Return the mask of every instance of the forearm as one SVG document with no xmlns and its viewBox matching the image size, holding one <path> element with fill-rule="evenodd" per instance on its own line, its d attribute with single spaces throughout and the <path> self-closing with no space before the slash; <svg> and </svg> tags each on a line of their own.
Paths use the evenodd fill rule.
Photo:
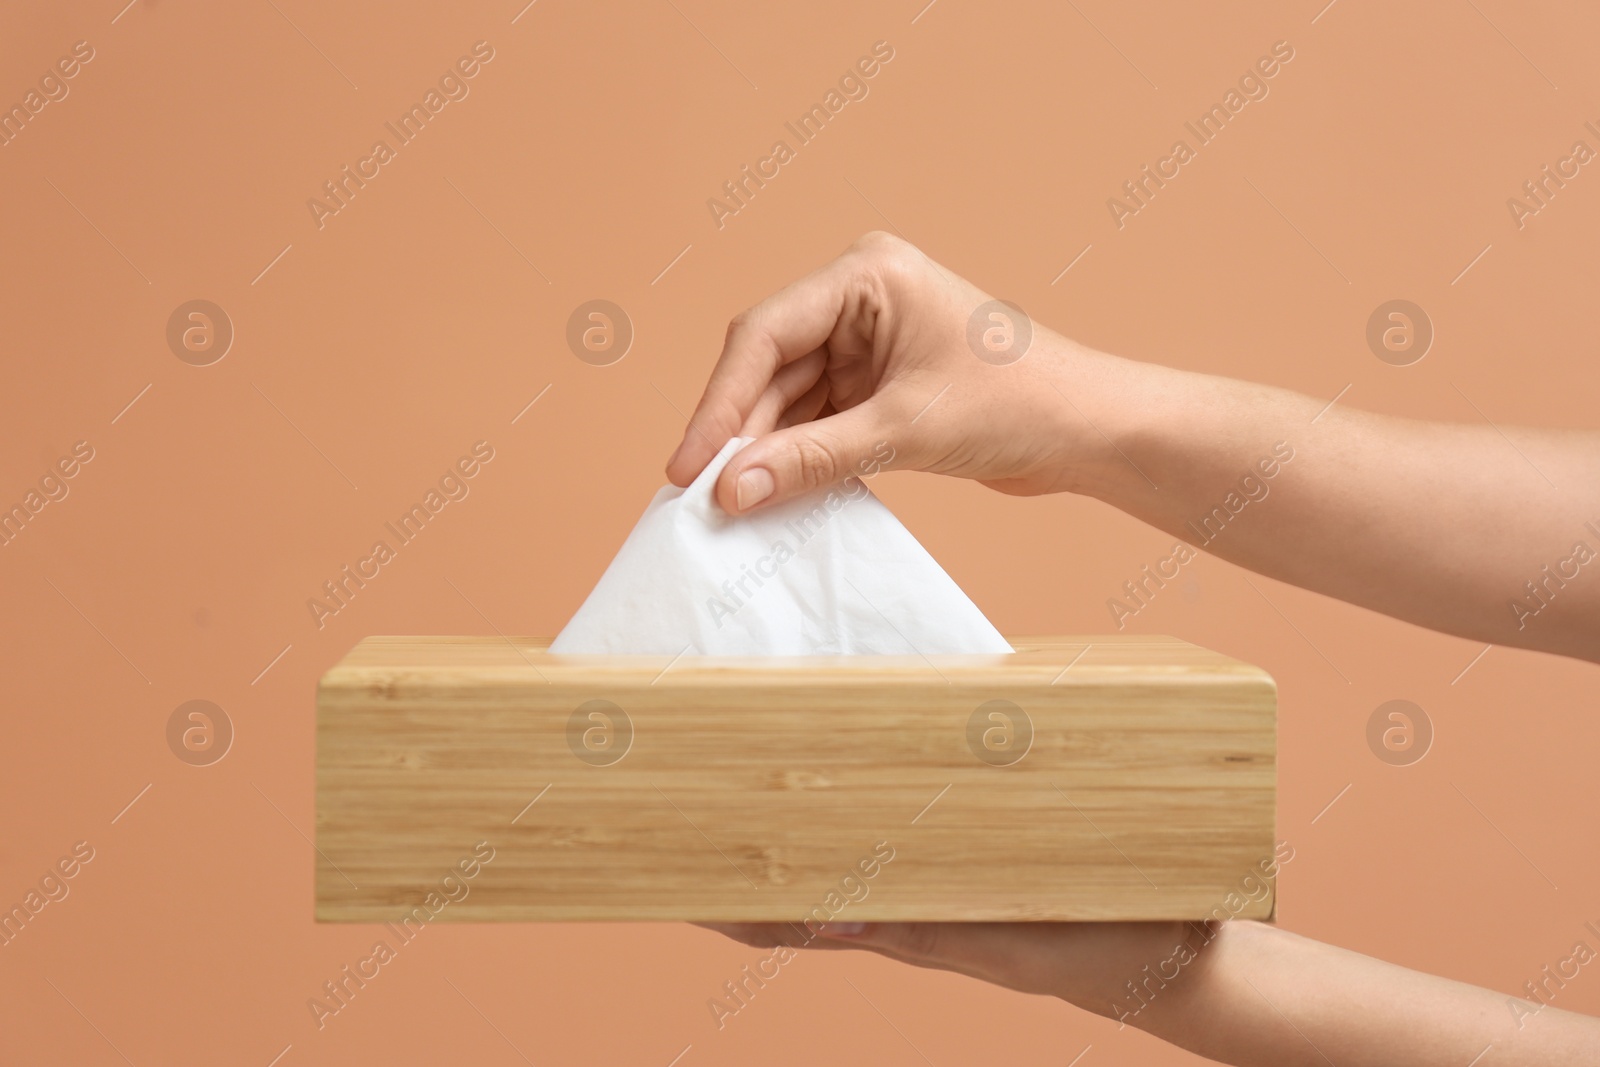
<svg viewBox="0 0 1600 1067">
<path fill-rule="evenodd" d="M 1505 995 L 1405 969 L 1255 922 L 1227 922 L 1181 978 L 1131 1021 L 1156 1036 L 1194 1052 L 1239 1067 L 1327 1067 L 1393 1067 L 1465 1067 L 1492 1044 L 1492 1062 L 1500 1067 L 1596 1062 L 1600 1055 L 1600 1021 L 1551 1008 L 1509 999 Z"/>
<path fill-rule="evenodd" d="M 1076 435 L 1088 460 L 1071 474 L 1071 488 L 1100 498 L 1196 547 L 1261 573 L 1444 632 L 1600 661 L 1600 434 L 1473 424 L 1427 423 L 1372 414 L 1269 387 L 1124 360 L 1066 343 L 1057 370 L 1064 432 Z"/>
</svg>

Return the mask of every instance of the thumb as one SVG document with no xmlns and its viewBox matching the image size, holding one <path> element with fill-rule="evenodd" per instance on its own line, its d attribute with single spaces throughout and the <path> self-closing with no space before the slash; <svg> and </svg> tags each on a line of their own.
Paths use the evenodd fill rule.
<svg viewBox="0 0 1600 1067">
<path fill-rule="evenodd" d="M 837 483 L 853 475 L 870 475 L 906 461 L 887 437 L 889 422 L 877 397 L 842 412 L 764 435 L 734 455 L 718 479 L 716 494 L 719 504 L 730 514 L 740 514 L 761 506 L 776 504 Z"/>
</svg>

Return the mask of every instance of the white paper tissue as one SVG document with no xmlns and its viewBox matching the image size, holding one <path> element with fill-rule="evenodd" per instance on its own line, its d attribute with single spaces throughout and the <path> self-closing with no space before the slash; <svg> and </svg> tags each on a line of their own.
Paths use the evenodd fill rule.
<svg viewBox="0 0 1600 1067">
<path fill-rule="evenodd" d="M 730 517 L 713 498 L 717 477 L 732 456 L 752 439 L 735 437 L 685 490 L 670 486 L 659 491 L 585 602 L 549 648 L 552 653 L 750 656 L 828 654 L 984 654 L 1012 652 L 1011 647 L 955 583 L 859 478 L 741 517 Z"/>
</svg>

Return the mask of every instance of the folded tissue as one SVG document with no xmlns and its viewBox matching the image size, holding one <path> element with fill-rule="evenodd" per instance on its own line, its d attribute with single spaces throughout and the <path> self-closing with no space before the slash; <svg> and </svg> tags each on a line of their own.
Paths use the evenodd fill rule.
<svg viewBox="0 0 1600 1067">
<path fill-rule="evenodd" d="M 665 487 L 658 492 L 587 599 L 548 649 L 551 653 L 745 656 L 855 654 L 927 655 L 1011 653 L 1012 648 L 972 602 L 859 477 L 743 516 L 729 516 L 714 499 L 716 479 L 733 455 L 753 438 L 734 438 L 687 488 Z"/>
</svg>

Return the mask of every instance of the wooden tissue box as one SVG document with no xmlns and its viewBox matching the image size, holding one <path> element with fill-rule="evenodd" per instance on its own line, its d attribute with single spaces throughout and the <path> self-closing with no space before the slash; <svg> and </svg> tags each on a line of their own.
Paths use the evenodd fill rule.
<svg viewBox="0 0 1600 1067">
<path fill-rule="evenodd" d="M 367 637 L 320 681 L 317 706 L 316 917 L 350 922 L 646 920 L 755 921 L 1042 920 L 1132 920 L 1269 917 L 1273 914 L 1276 683 L 1263 670 L 1172 638 L 1144 636 L 1012 638 L 1015 655 L 741 658 L 554 656 L 538 640 L 482 637 Z"/>
</svg>

